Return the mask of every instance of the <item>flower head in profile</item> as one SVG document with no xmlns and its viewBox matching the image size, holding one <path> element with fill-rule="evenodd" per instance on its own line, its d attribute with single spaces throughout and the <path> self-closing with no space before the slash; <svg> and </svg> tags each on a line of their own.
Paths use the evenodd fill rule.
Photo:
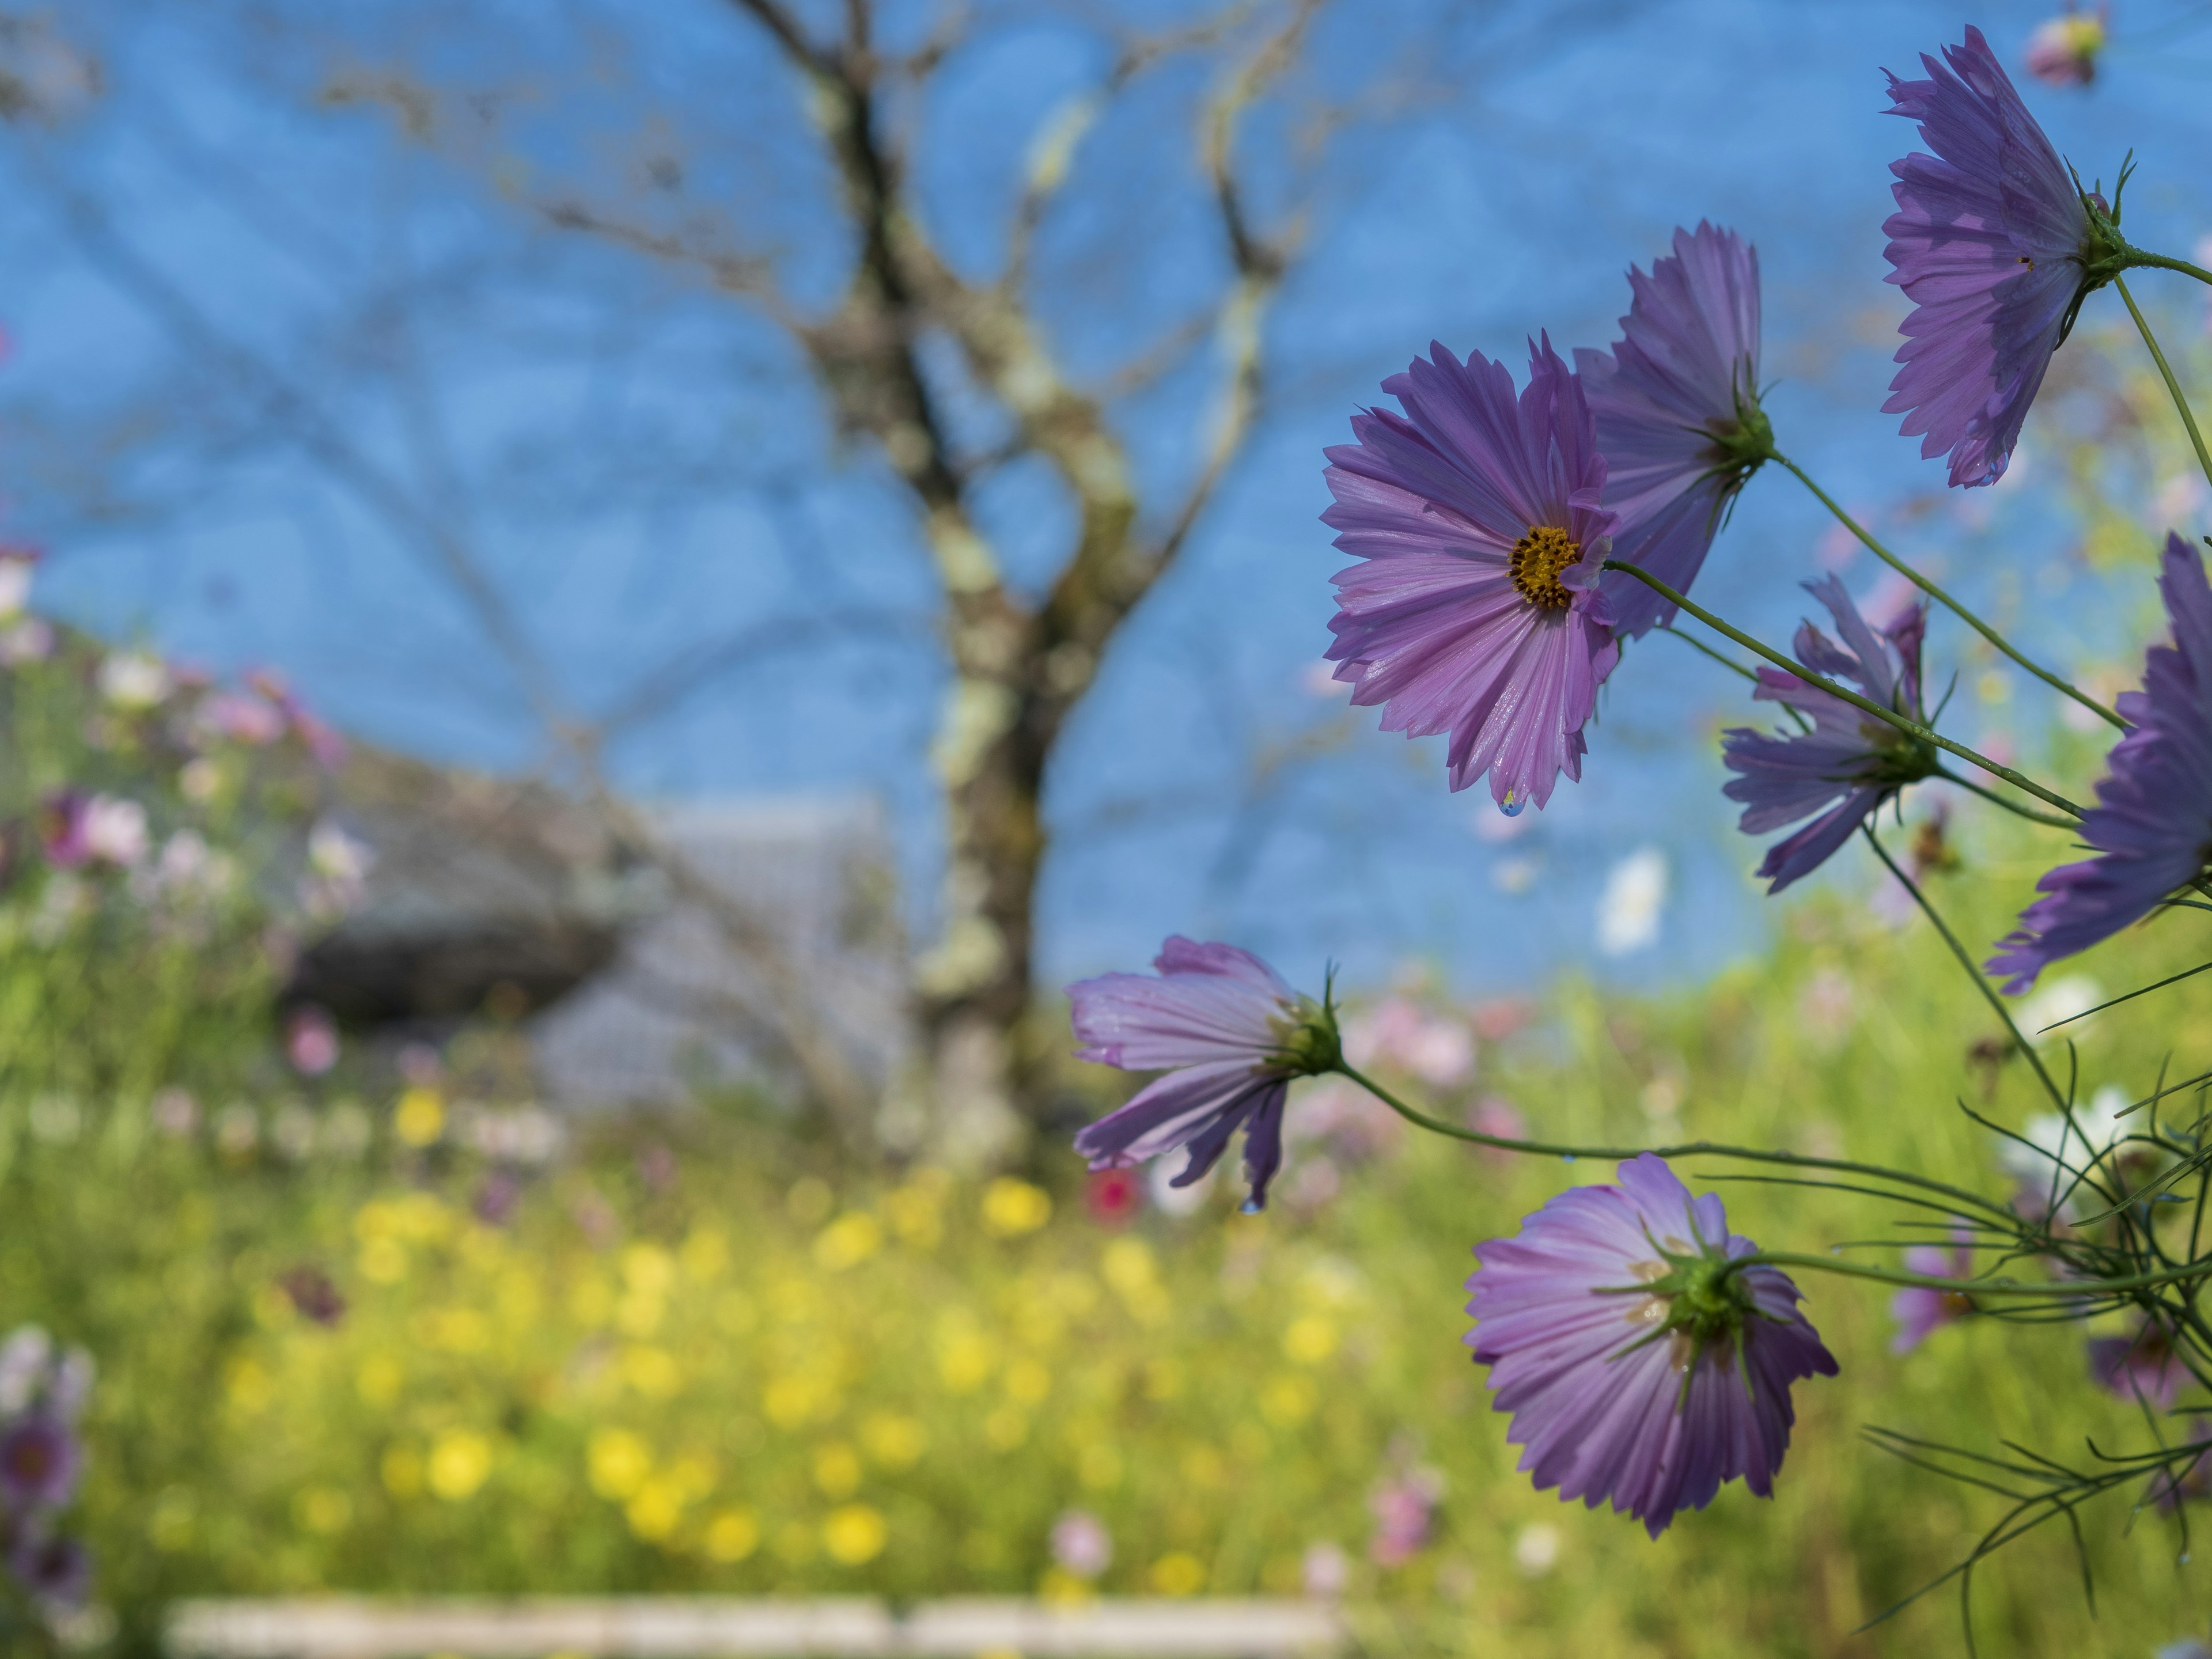
<svg viewBox="0 0 2212 1659">
<path fill-rule="evenodd" d="M 1328 657 L 1358 705 L 1384 705 L 1382 727 L 1419 737 L 1449 732 L 1448 778 L 1456 791 L 1487 774 L 1493 799 L 1510 813 L 1547 802 L 1559 773 L 1577 780 L 1598 687 L 1619 659 L 1611 613 L 1596 582 L 1616 518 L 1600 505 L 1607 475 L 1582 383 L 1546 341 L 1531 347 L 1529 383 L 1516 395 L 1507 368 L 1473 353 L 1463 364 L 1439 343 L 1382 386 L 1405 410 L 1368 410 L 1352 417 L 1356 444 L 1329 448 L 1327 477 L 1335 503 L 1322 517 L 1338 533 L 1335 546 L 1362 561 L 1334 578 L 1339 591 Z"/>
<path fill-rule="evenodd" d="M 2081 12 L 2069 3 L 2065 12 L 2040 24 L 2030 37 L 2026 59 L 2029 72 L 2039 80 L 2057 86 L 2087 85 L 2094 80 L 2098 59 L 2106 45 L 2110 13 L 2108 5 L 2100 4 L 2094 14 Z"/>
<path fill-rule="evenodd" d="M 1836 1363 L 1797 1309 L 1799 1292 L 1787 1276 L 1771 1266 L 1729 1267 L 1756 1247 L 1730 1232 L 1717 1195 L 1694 1199 L 1661 1158 L 1647 1152 L 1619 1166 L 1619 1184 L 1573 1188 L 1550 1200 L 1513 1238 L 1479 1245 L 1480 1270 L 1470 1281 L 1474 1358 L 1491 1367 L 1495 1409 L 1513 1414 L 1508 1439 L 1525 1447 L 1519 1466 L 1539 1486 L 1635 1516 L 1656 1539 L 1679 1510 L 1704 1508 L 1724 1482 L 1741 1477 L 1756 1494 L 1769 1495 L 1795 1423 L 1790 1389 L 1800 1377 L 1837 1373 Z"/>
<path fill-rule="evenodd" d="M 1907 82 L 1890 75 L 1891 112 L 1915 122 L 1932 154 L 1915 152 L 1892 165 L 1897 212 L 1885 222 L 1891 276 L 1913 302 L 1886 412 L 1905 414 L 1902 434 L 1923 437 L 1923 458 L 1949 455 L 1951 485 L 1990 485 L 2002 476 L 2053 352 L 2064 337 L 2083 297 L 2120 270 L 2117 210 L 2083 193 L 2021 98 L 1978 29 L 1968 26 L 1961 46 L 1944 49 L 1943 63 L 1923 55 L 1929 79 Z"/>
<path fill-rule="evenodd" d="M 1205 1176 L 1242 1127 L 1250 1213 L 1264 1208 L 1268 1186 L 1282 1164 L 1284 1108 L 1291 1079 L 1334 1069 L 1341 1054 L 1334 1011 L 1296 993 L 1260 958 L 1235 946 L 1170 937 L 1155 960 L 1155 975 L 1111 973 L 1069 987 L 1079 1058 L 1124 1069 L 1165 1071 L 1125 1105 L 1080 1131 L 1074 1146 L 1094 1170 L 1127 1167 L 1183 1147 L 1189 1158 L 1170 1184 L 1184 1188 Z"/>
<path fill-rule="evenodd" d="M 1782 703 L 1811 720 L 1809 729 L 1774 733 L 1735 727 L 1723 736 L 1723 760 L 1737 775 L 1723 793 L 1747 806 L 1738 825 L 1745 834 L 1763 834 L 1819 813 L 1809 823 L 1770 848 L 1758 873 L 1778 893 L 1822 864 L 1887 798 L 1937 769 L 1932 746 L 1784 671 L 1761 666 L 1753 699 Z M 1926 606 L 1915 605 L 1879 633 L 1866 623 L 1838 580 L 1830 575 L 1805 586 L 1831 611 L 1841 641 L 1832 641 L 1811 622 L 1802 623 L 1794 642 L 1797 659 L 1817 673 L 1850 682 L 1869 699 L 1923 724 L 1920 656 Z"/>
<path fill-rule="evenodd" d="M 1899 1291 L 1892 1299 L 1891 1310 L 1899 1328 L 1892 1343 L 1892 1352 L 1902 1355 L 1917 1347 L 1936 1330 L 1978 1310 L 1966 1289 L 1940 1290 L 1925 1286 L 1908 1286 Z M 1917 1245 L 1904 1252 L 1904 1268 L 1918 1275 L 1964 1281 L 1974 1276 L 1975 1263 L 1969 1234 L 1955 1231 L 1948 1246 Z"/>
<path fill-rule="evenodd" d="M 2117 710 L 2133 727 L 2115 744 L 2096 790 L 2100 805 L 2086 812 L 2078 831 L 2097 856 L 2050 870 L 2037 883 L 2040 894 L 1986 965 L 2014 995 L 2027 990 L 2045 966 L 2102 941 L 2152 913 L 2170 893 L 2194 881 L 2203 872 L 2212 840 L 2212 592 L 2199 555 L 2179 537 L 2169 534 L 2162 556 L 2160 589 L 2172 627 L 2172 642 L 2148 650 L 2142 690 L 2119 696 Z"/>
<path fill-rule="evenodd" d="M 1757 252 L 1731 232 L 1701 222 L 1695 231 L 1675 230 L 1673 255 L 1655 259 L 1650 275 L 1631 267 L 1632 307 L 1621 321 L 1622 338 L 1607 352 L 1578 349 L 1575 357 L 1607 467 L 1606 504 L 1620 514 L 1611 556 L 1644 568 L 1680 592 L 1691 589 L 1728 505 L 1772 449 L 1771 428 L 1758 401 L 1760 298 Z M 1672 616 L 1673 605 L 1633 576 L 1609 572 L 1602 585 L 1619 635 L 1635 637 Z"/>
</svg>

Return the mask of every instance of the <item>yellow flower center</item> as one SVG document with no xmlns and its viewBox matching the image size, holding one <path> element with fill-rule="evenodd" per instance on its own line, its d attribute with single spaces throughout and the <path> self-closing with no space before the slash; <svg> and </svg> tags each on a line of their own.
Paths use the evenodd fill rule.
<svg viewBox="0 0 2212 1659">
<path fill-rule="evenodd" d="M 1565 609 L 1571 603 L 1572 592 L 1559 583 L 1559 575 L 1578 561 L 1583 549 L 1565 531 L 1551 525 L 1532 526 L 1516 544 L 1510 558 L 1510 577 L 1516 589 L 1534 605 L 1547 609 Z"/>
</svg>

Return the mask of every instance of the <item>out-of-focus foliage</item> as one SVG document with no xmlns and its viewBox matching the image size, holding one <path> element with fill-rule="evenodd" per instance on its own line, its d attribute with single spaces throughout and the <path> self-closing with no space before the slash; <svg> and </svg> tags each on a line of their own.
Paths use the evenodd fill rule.
<svg viewBox="0 0 2212 1659">
<path fill-rule="evenodd" d="M 20 609 L 30 560 L 0 549 L 0 1082 L 23 1097 L 52 1097 L 51 1112 L 67 1114 L 70 1098 L 146 1101 L 161 1086 L 230 1087 L 242 1056 L 261 1054 L 271 995 L 299 927 L 336 917 L 358 885 L 358 851 L 333 824 L 313 826 L 337 739 L 270 676 L 228 688 L 141 650 L 111 650 Z"/>
<path fill-rule="evenodd" d="M 1864 1423 L 1973 1447 L 2001 1420 L 2040 1449 L 2070 1456 L 2082 1421 L 2115 1447 L 2146 1435 L 2141 1417 L 2091 1387 L 2079 1327 L 1964 1322 L 1898 1359 L 1881 1292 L 1809 1275 L 1810 1310 L 1845 1373 L 1800 1392 L 1804 1417 L 1772 1503 L 1734 1486 L 1662 1540 L 1529 1490 L 1459 1340 L 1468 1248 L 1597 1167 L 1520 1163 L 1401 1136 L 1340 1095 L 1293 1096 L 1307 1133 L 1267 1218 L 1234 1216 L 1227 1186 L 1180 1217 L 1051 1161 L 1040 1179 L 840 1174 L 727 1112 L 604 1126 L 563 1158 L 542 1114 L 464 1097 L 499 1069 L 467 1048 L 367 1104 L 336 1092 L 245 1100 L 147 1126 L 127 1101 L 0 1104 L 9 1163 L 0 1300 L 100 1355 L 86 1512 L 105 1596 L 143 1639 L 164 1595 L 315 1590 L 1152 1594 L 1291 1592 L 1348 1563 L 1345 1591 L 1368 1638 L 1426 1651 L 1751 1655 L 1929 1651 L 1957 1640 L 1948 1594 L 1856 1640 L 1848 1632 L 1954 1559 L 1992 1504 L 1862 1444 Z M 1626 1140 L 1723 1138 L 1897 1161 L 1997 1185 L 1993 1143 L 1950 1099 L 2018 1126 L 2035 1105 L 1994 1026 L 1925 927 L 1826 903 L 1802 908 L 1776 955 L 1672 1006 L 1626 1006 L 1578 988 L 1470 1013 L 1411 992 L 1366 1003 L 1369 1057 L 1462 1113 L 1516 1114 L 1546 1134 Z M 2106 1612 L 2093 1626 L 2063 1535 L 2014 1545 L 1980 1573 L 1983 1638 L 2022 1655 L 2145 1648 L 2183 1624 L 2204 1590 L 2167 1521 L 2118 1505 L 2085 1530 Z M 1801 1249 L 1863 1236 L 1865 1212 L 1848 1195 L 1732 1180 L 1724 1189 L 1739 1231 Z M 2150 1087 L 2149 1026 L 2123 1007 L 2080 1029 L 2082 1087 Z M 1993 933 L 2016 886 L 2005 848 L 1969 842 L 1967 872 L 1935 879 L 1972 938 Z M 2110 993 L 2182 962 L 2171 924 L 2087 960 Z M 1086 1577 L 1054 1560 L 1053 1528 L 1072 1510 L 1102 1523 L 1112 1560 Z M 2212 994 L 2193 990 L 2183 1031 L 2212 1032 Z"/>
</svg>

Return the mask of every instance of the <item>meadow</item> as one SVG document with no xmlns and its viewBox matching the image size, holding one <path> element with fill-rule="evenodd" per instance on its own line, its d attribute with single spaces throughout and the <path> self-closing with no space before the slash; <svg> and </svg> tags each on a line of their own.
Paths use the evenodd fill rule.
<svg viewBox="0 0 2212 1659">
<path fill-rule="evenodd" d="M 1866 1444 L 1865 1425 L 1995 1453 L 2001 1437 L 2069 1461 L 2093 1456 L 2058 1426 L 2092 1421 L 2118 1446 L 2143 1437 L 2141 1415 L 2090 1382 L 2079 1327 L 1963 1321 L 1899 1358 L 1884 1291 L 1808 1274 L 1808 1310 L 1844 1370 L 1801 1390 L 1798 1434 L 1772 1502 L 1734 1487 L 1654 1544 L 1634 1524 L 1528 1490 L 1460 1340 L 1469 1247 L 1601 1166 L 1512 1159 L 1414 1136 L 1340 1093 L 1302 1098 L 1308 1129 L 1267 1215 L 1239 1216 L 1225 1184 L 1176 1215 L 1133 1182 L 1089 1181 L 1054 1137 L 1021 1173 L 963 1179 L 927 1166 L 860 1170 L 735 1097 L 678 1115 L 578 1125 L 557 1155 L 544 1118 L 513 1091 L 514 1034 L 486 1024 L 380 1097 L 338 1071 L 257 1096 L 10 1096 L 0 1117 L 9 1216 L 0 1245 L 0 1304 L 97 1357 L 82 1522 L 126 1645 L 149 1639 L 167 1596 L 316 1591 L 1146 1595 L 1338 1593 L 1372 1651 L 1721 1656 L 1926 1652 L 1957 1640 L 1955 1585 L 1857 1637 L 1852 1632 L 1960 1558 L 2002 1505 Z M 1796 906 L 1774 952 L 1676 1000 L 1634 1002 L 1563 983 L 1533 1001 L 1459 1008 L 1404 986 L 1369 1016 L 1431 1038 L 1403 1048 L 1447 1114 L 1515 1114 L 1540 1133 L 1619 1141 L 1725 1139 L 1952 1172 L 2003 1192 L 1995 1141 L 1954 1101 L 2017 1127 L 2034 1114 L 2023 1066 L 1927 926 L 1836 896 Z M 2189 1626 L 2204 1588 L 2172 1519 L 2115 1498 L 2082 1518 L 2102 1618 L 2092 1615 L 2072 1543 L 2057 1527 L 2010 1546 L 1977 1572 L 1977 1629 L 2001 1652 L 2141 1651 Z M 1799 1248 L 1895 1235 L 1894 1218 L 1850 1195 L 1750 1182 L 1715 1160 L 1682 1159 L 1685 1173 L 1722 1177 L 1737 1230 Z M 2030 859 L 2010 832 L 1973 836 L 1934 885 L 1969 937 L 1989 937 Z M 2160 1060 L 2125 1006 L 2073 1027 L 2083 1097 L 2111 1082 L 2146 1091 Z M 2186 921 L 2129 938 L 2084 963 L 2110 993 L 2185 962 Z M 1072 1571 L 1053 1529 L 1073 1511 L 1097 1522 Z M 2211 1032 L 2205 993 L 2191 987 L 2191 1015 L 2160 1029 Z M 1439 1030 L 1472 1064 L 1432 1062 Z"/>
</svg>

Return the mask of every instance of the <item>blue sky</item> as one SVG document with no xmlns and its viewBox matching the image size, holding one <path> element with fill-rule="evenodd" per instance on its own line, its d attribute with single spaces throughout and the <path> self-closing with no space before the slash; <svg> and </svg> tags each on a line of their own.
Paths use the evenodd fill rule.
<svg viewBox="0 0 2212 1659">
<path fill-rule="evenodd" d="M 924 751 L 943 678 L 928 634 L 933 586 L 903 501 L 868 450 L 836 437 L 787 339 L 737 301 L 647 260 L 538 228 L 513 202 L 582 183 L 636 194 L 653 155 L 682 157 L 681 206 L 775 262 L 799 304 L 834 293 L 842 251 L 820 201 L 821 165 L 781 66 L 720 0 L 608 5 L 279 4 L 256 27 L 216 8 L 88 0 L 64 26 L 103 61 L 105 94 L 52 131 L 0 134 L 0 314 L 18 348 L 0 374 L 0 471 L 14 528 L 51 548 L 42 601 L 85 624 L 223 666 L 276 662 L 344 725 L 385 743 L 498 769 L 544 763 L 543 703 L 597 719 L 675 664 L 688 692 L 614 732 L 608 760 L 625 787 L 651 795 L 863 794 L 881 801 L 925 921 L 938 832 Z M 1309 125 L 1271 119 L 1247 139 L 1263 212 L 1305 191 L 1308 246 L 1267 324 L 1276 401 L 1186 556 L 1131 623 L 1063 745 L 1047 801 L 1056 849 L 1042 896 L 1044 971 L 1054 978 L 1133 960 L 1176 928 L 1242 939 L 1305 976 L 1334 955 L 1358 979 L 1426 957 L 1470 993 L 1512 988 L 1573 963 L 1644 983 L 1706 969 L 1756 945 L 1773 917 L 1745 876 L 1758 851 L 1731 830 L 1712 734 L 1747 711 L 1727 676 L 1666 639 L 1635 647 L 1610 685 L 1584 776 L 1505 839 L 1480 792 L 1449 795 L 1436 743 L 1408 745 L 1310 685 L 1330 610 L 1319 448 L 1430 338 L 1519 361 L 1527 334 L 1603 345 L 1627 299 L 1622 271 L 1705 216 L 1755 240 L 1765 274 L 1769 405 L 1784 446 L 2061 665 L 2114 659 L 2143 611 L 2078 573 L 2032 435 L 2017 481 L 1962 504 L 1881 412 L 1901 307 L 1881 258 L 1889 162 L 1911 145 L 1880 80 L 1978 21 L 2014 67 L 2043 5 L 1679 3 L 1433 7 L 1407 0 L 1326 18 L 1308 92 L 1367 101 L 1308 168 Z M 1223 269 L 1190 176 L 1192 76 L 1170 65 L 1102 121 L 1039 245 L 1040 307 L 1070 364 L 1101 374 L 1205 301 Z M 1042 122 L 1105 71 L 1099 34 L 1060 14 L 994 25 L 951 58 L 910 124 L 929 228 L 963 270 L 995 267 L 1020 158 Z M 2137 241 L 2181 252 L 2212 226 L 2201 108 L 2212 71 L 2212 6 L 2120 2 L 2105 76 L 2086 92 L 2029 88 L 2030 102 L 2087 176 L 2141 161 L 2127 207 Z M 1755 481 L 1700 582 L 1701 599 L 1774 638 L 1793 625 L 1825 538 L 1819 508 L 1786 476 Z M 467 541 L 543 674 L 535 690 L 494 647 L 428 538 L 396 530 L 343 472 L 363 458 Z M 1611 963 L 1594 958 L 1594 914 L 1607 869 L 1644 845 L 1666 853 L 1673 890 L 1659 944 Z M 1214 382 L 1205 350 L 1121 411 L 1147 480 L 1185 473 Z M 1069 517 L 1048 477 L 1014 468 L 993 483 L 985 517 L 1021 579 L 1043 580 Z M 411 143 L 368 97 L 402 66 L 436 94 L 439 144 Z M 1968 738 L 1994 720 L 2032 734 L 2051 711 L 2026 684 L 2000 714 L 1961 704 Z M 2180 327 L 2202 312 L 2179 279 L 2143 278 Z M 489 88 L 505 94 L 498 137 L 469 113 Z M 1937 663 L 1963 646 L 1939 625 Z"/>
</svg>

